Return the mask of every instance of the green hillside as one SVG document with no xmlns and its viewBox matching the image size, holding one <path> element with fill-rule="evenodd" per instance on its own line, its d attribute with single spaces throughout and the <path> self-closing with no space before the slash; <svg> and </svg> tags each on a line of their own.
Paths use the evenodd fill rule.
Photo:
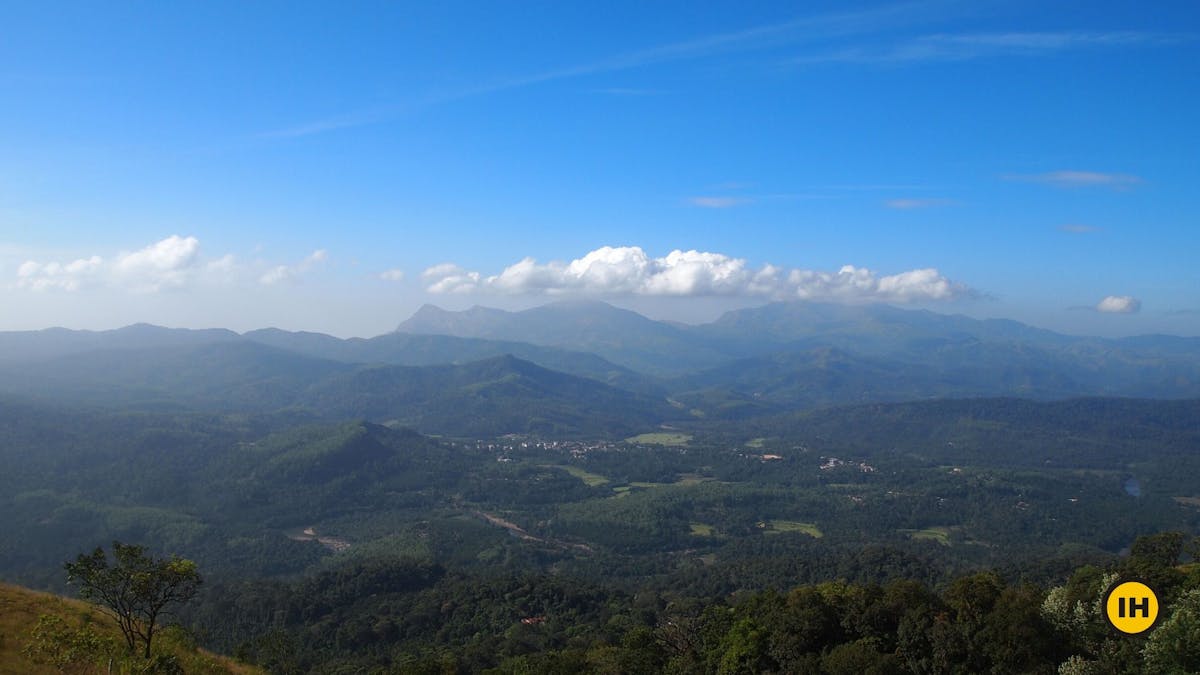
<svg viewBox="0 0 1200 675">
<path fill-rule="evenodd" d="M 55 625 L 58 637 L 81 630 L 100 638 L 97 642 L 104 645 L 110 638 L 113 646 L 119 645 L 121 638 L 113 620 L 91 605 L 80 601 L 0 583 L 0 675 L 34 675 L 64 672 L 79 673 L 108 673 L 109 653 L 93 654 L 91 659 L 79 652 L 72 659 L 65 653 L 70 647 L 65 639 L 53 639 L 54 635 L 44 630 L 52 653 L 57 646 L 64 648 L 57 654 L 64 659 L 59 667 L 47 661 L 52 657 L 44 650 L 41 658 L 30 653 L 40 621 L 43 627 Z M 216 674 L 221 673 L 249 674 L 263 671 L 196 648 L 181 631 L 169 630 L 161 634 L 155 646 L 156 656 L 178 663 L 184 673 Z M 112 673 L 138 672 L 134 668 L 138 660 L 128 662 L 118 649 L 113 655 Z"/>
</svg>

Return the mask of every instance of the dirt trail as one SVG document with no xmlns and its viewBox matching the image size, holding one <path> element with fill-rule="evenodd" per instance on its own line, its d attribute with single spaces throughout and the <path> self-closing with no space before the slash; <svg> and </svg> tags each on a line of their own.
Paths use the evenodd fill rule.
<svg viewBox="0 0 1200 675">
<path fill-rule="evenodd" d="M 530 534 L 518 525 L 499 516 L 481 511 L 471 510 L 472 514 L 493 525 L 506 529 L 513 535 L 524 541 L 538 542 L 566 549 L 572 549 L 587 553 L 594 553 L 593 549 L 586 544 L 572 543 L 551 539 L 541 538 Z"/>
<path fill-rule="evenodd" d="M 321 545 L 336 552 L 340 552 L 348 549 L 352 546 L 347 540 L 335 537 L 318 535 L 313 526 L 309 526 L 298 533 L 286 533 L 287 537 L 295 541 L 315 541 Z"/>
<path fill-rule="evenodd" d="M 545 540 L 530 534 L 514 523 L 495 515 L 480 511 L 472 511 L 472 514 L 480 518 L 493 525 L 509 530 L 511 534 L 523 540 L 541 542 L 545 542 Z"/>
</svg>

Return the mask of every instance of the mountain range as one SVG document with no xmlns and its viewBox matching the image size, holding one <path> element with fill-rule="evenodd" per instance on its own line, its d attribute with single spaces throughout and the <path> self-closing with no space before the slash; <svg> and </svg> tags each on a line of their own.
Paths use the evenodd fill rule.
<svg viewBox="0 0 1200 675">
<path fill-rule="evenodd" d="M 693 326 L 659 321 L 600 302 L 570 300 L 516 312 L 477 307 L 457 313 L 426 305 L 390 333 L 367 339 L 268 329 L 246 332 L 170 329 L 141 324 L 110 331 L 49 330 L 0 333 L 0 392 L 102 406 L 122 405 L 151 409 L 302 410 L 412 425 L 428 433 L 479 435 L 490 433 L 627 434 L 704 418 L 743 418 L 839 404 L 1008 395 L 1043 400 L 1085 396 L 1200 398 L 1200 338 L 1149 335 L 1118 339 L 1069 336 L 1006 320 L 986 320 L 878 305 L 843 305 L 791 302 L 731 311 L 711 323 Z"/>
</svg>

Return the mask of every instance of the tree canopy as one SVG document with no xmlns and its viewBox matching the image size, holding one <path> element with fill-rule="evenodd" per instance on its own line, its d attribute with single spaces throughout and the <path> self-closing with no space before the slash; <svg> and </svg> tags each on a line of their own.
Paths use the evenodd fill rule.
<svg viewBox="0 0 1200 675">
<path fill-rule="evenodd" d="M 69 583 L 78 585 L 82 597 L 99 605 L 115 618 L 125 639 L 128 651 L 133 652 L 141 644 L 145 658 L 150 658 L 152 640 L 159 620 L 168 606 L 188 601 L 196 595 L 202 579 L 194 562 L 177 556 L 154 558 L 147 553 L 144 547 L 113 541 L 113 563 L 101 546 L 89 554 L 80 554 L 75 561 L 65 563 Z"/>
</svg>

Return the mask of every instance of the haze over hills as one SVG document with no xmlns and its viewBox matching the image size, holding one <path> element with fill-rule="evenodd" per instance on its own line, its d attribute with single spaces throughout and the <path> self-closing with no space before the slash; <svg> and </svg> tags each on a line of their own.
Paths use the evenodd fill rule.
<svg viewBox="0 0 1200 675">
<path fill-rule="evenodd" d="M 788 406 L 871 400 L 1007 394 L 1047 398 L 1083 395 L 1185 397 L 1200 394 L 1200 339 L 1156 336 L 1115 339 L 1069 336 L 1007 320 L 981 320 L 880 304 L 848 305 L 784 301 L 727 313 L 712 323 L 692 326 L 656 321 L 597 302 L 554 303 L 520 312 L 478 308 L 454 313 L 427 305 L 397 328 L 402 331 L 478 337 L 499 335 L 545 345 L 595 350 L 611 361 L 637 369 L 641 363 L 665 379 L 672 393 L 722 388 Z"/>
<path fill-rule="evenodd" d="M 223 329 L 172 329 L 143 323 L 105 331 L 74 330 L 63 328 L 50 328 L 34 331 L 10 331 L 0 332 L 0 363 L 25 363 L 55 358 L 66 355 L 109 349 L 133 349 L 196 345 L 212 343 L 238 341 L 238 333 Z"/>
<path fill-rule="evenodd" d="M 428 433 L 487 435 L 494 433 L 554 433 L 562 435 L 628 435 L 649 429 L 678 414 L 661 396 L 648 396 L 585 378 L 547 369 L 507 354 L 459 365 L 419 366 L 361 365 L 311 357 L 249 341 L 211 343 L 194 347 L 163 347 L 135 350 L 110 350 L 67 355 L 53 360 L 0 368 L 0 392 L 77 404 L 144 410 L 198 409 L 218 412 L 300 410 L 325 418 L 361 417 L 410 425 Z"/>
<path fill-rule="evenodd" d="M 730 312 L 710 324 L 690 326 L 658 321 L 599 302 L 559 302 L 519 312 L 480 308 L 454 313 L 427 305 L 399 326 L 403 330 L 367 339 L 341 339 L 322 334 L 263 329 L 239 335 L 231 331 L 167 329 L 143 324 L 102 332 L 64 330 L 0 333 L 0 391 L 97 404 L 166 409 L 191 406 L 227 410 L 237 407 L 258 411 L 320 407 L 328 414 L 365 416 L 378 421 L 397 420 L 433 432 L 501 427 L 508 430 L 555 429 L 557 433 L 594 433 L 604 425 L 585 416 L 614 423 L 614 434 L 650 429 L 680 417 L 739 418 L 836 404 L 1000 395 L 1044 399 L 1090 396 L 1200 397 L 1200 339 L 1163 336 L 1110 339 L 1067 336 L 1010 321 L 973 319 L 881 305 L 846 306 L 815 303 L 778 303 Z"/>
<path fill-rule="evenodd" d="M 656 375 L 674 374 L 720 363 L 729 356 L 702 340 L 697 340 L 687 329 L 678 325 L 649 319 L 633 311 L 617 308 L 604 302 L 575 300 L 557 302 L 517 312 L 478 307 L 459 312 L 450 312 L 427 304 L 396 328 L 398 333 L 451 335 L 463 337 L 509 340 L 592 352 L 624 366 Z"/>
<path fill-rule="evenodd" d="M 647 393 L 661 393 L 661 387 L 651 378 L 586 351 L 571 350 L 512 341 L 460 337 L 450 335 L 389 333 L 368 339 L 357 338 L 341 339 L 319 333 L 282 331 L 278 329 L 261 329 L 243 334 L 244 339 L 314 357 L 353 363 L 416 366 L 458 364 L 506 355 L 511 355 L 550 369 L 597 380 L 629 390 Z"/>
</svg>

